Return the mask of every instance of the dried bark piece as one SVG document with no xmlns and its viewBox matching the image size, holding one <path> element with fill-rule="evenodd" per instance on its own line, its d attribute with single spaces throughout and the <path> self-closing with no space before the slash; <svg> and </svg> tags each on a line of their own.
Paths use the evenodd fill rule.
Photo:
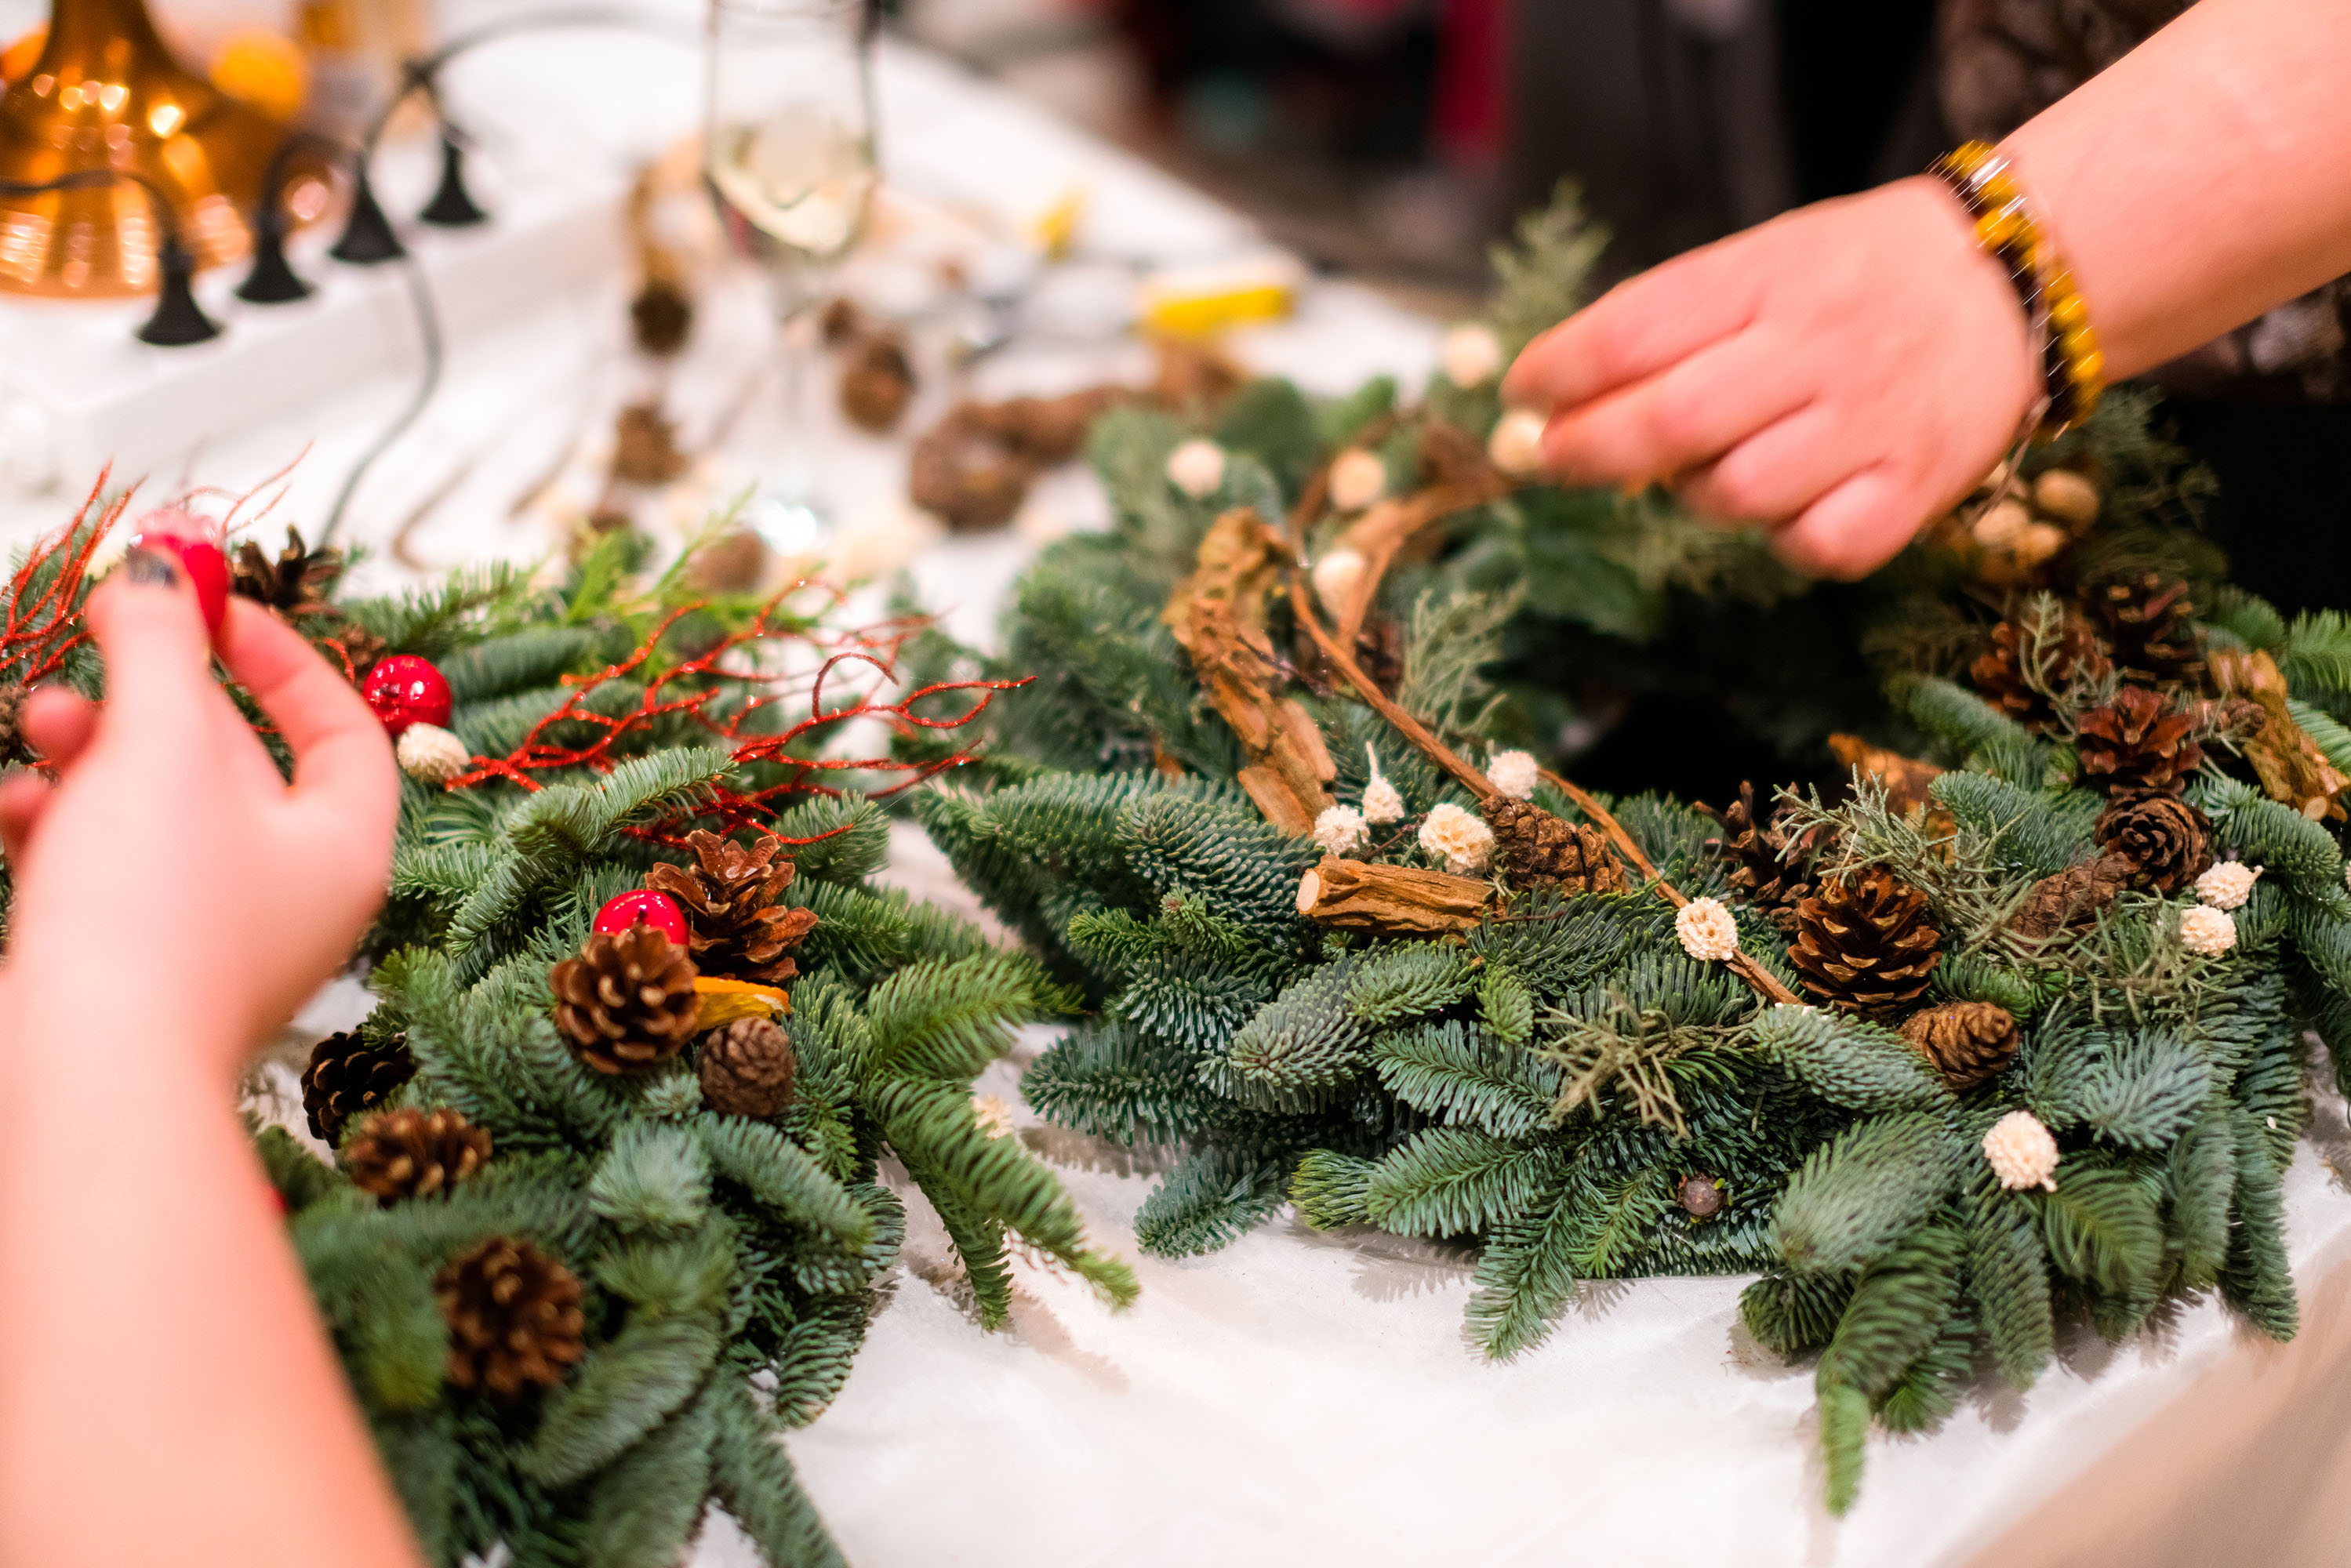
<svg viewBox="0 0 2351 1568">
<path fill-rule="evenodd" d="M 1480 923 L 1492 894 L 1490 884 L 1476 879 L 1327 856 L 1301 876 L 1296 904 L 1301 916 L 1337 929 L 1395 936 L 1434 936 L 1458 933 Z"/>
<path fill-rule="evenodd" d="M 2344 820 L 2346 811 L 2338 798 L 2351 779 L 2329 764 L 2307 733 L 2295 721 L 2286 705 L 2288 690 L 2283 674 L 2268 653 L 2216 652 L 2211 661 L 2211 672 L 2224 695 L 2255 703 L 2264 715 L 2264 723 L 2240 746 L 2271 798 L 2293 807 L 2314 820 Z"/>
</svg>

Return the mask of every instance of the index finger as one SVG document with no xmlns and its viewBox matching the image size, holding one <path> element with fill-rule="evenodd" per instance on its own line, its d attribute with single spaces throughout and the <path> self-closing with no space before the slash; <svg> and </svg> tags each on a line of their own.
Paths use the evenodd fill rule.
<svg viewBox="0 0 2351 1568">
<path fill-rule="evenodd" d="M 251 600 L 234 598 L 218 643 L 222 662 L 268 716 L 296 757 L 294 789 L 298 795 L 330 794 L 345 810 L 394 812 L 399 798 L 398 774 L 382 725 L 360 694 L 293 630 Z"/>
<path fill-rule="evenodd" d="M 1707 250 L 1676 258 L 1616 286 L 1597 301 L 1535 338 L 1504 376 L 1501 391 L 1505 404 L 1550 410 L 1573 408 L 1667 369 L 1708 345 L 1742 330 L 1753 319 L 1754 285 L 1747 268 L 1716 267 Z"/>
</svg>

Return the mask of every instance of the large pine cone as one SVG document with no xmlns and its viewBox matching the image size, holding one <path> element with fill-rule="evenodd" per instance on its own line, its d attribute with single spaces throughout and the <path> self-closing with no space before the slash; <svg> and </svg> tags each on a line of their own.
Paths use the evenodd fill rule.
<svg viewBox="0 0 2351 1568">
<path fill-rule="evenodd" d="M 2178 798 L 2160 795 L 2113 801 L 2100 818 L 2094 832 L 2098 845 L 2131 862 L 2133 885 L 2168 896 L 2202 873 L 2212 863 L 2210 821 L 2195 807 Z"/>
<path fill-rule="evenodd" d="M 326 1144 L 336 1144 L 350 1119 L 370 1112 L 413 1076 L 416 1066 L 402 1039 L 382 1043 L 370 1041 L 354 1033 L 341 1031 L 318 1042 L 299 1080 L 309 1132 Z"/>
<path fill-rule="evenodd" d="M 787 1032 L 775 1022 L 759 1019 L 741 1019 L 705 1036 L 701 1043 L 697 1066 L 704 1103 L 722 1113 L 763 1120 L 778 1114 L 790 1102 L 797 1071 L 796 1053 Z"/>
<path fill-rule="evenodd" d="M 2071 927 L 2088 925 L 2130 884 L 2135 865 L 2124 855 L 2109 853 L 2040 880 L 2009 923 L 2010 929 L 2030 939 L 2043 940 Z"/>
<path fill-rule="evenodd" d="M 487 1131 L 471 1125 L 458 1111 L 444 1107 L 430 1112 L 401 1110 L 375 1113 L 361 1124 L 343 1153 L 343 1163 L 355 1186 L 376 1196 L 385 1207 L 402 1198 L 446 1196 L 455 1184 L 477 1171 L 492 1154 L 492 1141 Z"/>
<path fill-rule="evenodd" d="M 578 1057 L 593 1071 L 608 1074 L 630 1075 L 646 1072 L 678 1055 L 695 1031 L 699 1008 L 695 966 L 659 929 L 640 924 L 619 932 L 591 934 L 580 957 L 559 962 L 550 969 L 557 1026 Z"/>
<path fill-rule="evenodd" d="M 286 545 L 273 562 L 253 540 L 241 541 L 232 560 L 231 591 L 256 601 L 288 617 L 330 612 L 329 595 L 345 566 L 342 555 L 332 548 L 310 550 L 298 529 L 288 526 Z"/>
<path fill-rule="evenodd" d="M 1954 1089 L 1963 1091 L 1982 1083 L 2003 1070 L 2017 1055 L 2020 1038 L 2014 1019 L 2006 1009 L 1993 1003 L 1951 1002 L 1919 1011 L 1903 1021 L 1900 1032 L 1912 1042 Z"/>
<path fill-rule="evenodd" d="M 1927 896 L 1881 867 L 1870 867 L 1854 875 L 1823 883 L 1819 892 L 1798 905 L 1795 938 L 1788 955 L 1810 990 L 1832 1006 L 1874 1017 L 1888 1015 L 1922 994 L 1940 956 L 1940 935 L 1927 918 Z"/>
<path fill-rule="evenodd" d="M 453 1260 L 436 1275 L 433 1291 L 451 1337 L 447 1379 L 460 1389 L 479 1389 L 504 1399 L 513 1399 L 529 1385 L 554 1387 L 585 1354 L 580 1281 L 560 1262 L 516 1239 L 496 1236 Z"/>
<path fill-rule="evenodd" d="M 697 859 L 695 867 L 658 864 L 645 877 L 646 885 L 674 897 L 685 911 L 690 929 L 689 945 L 697 968 L 704 973 L 780 987 L 797 975 L 796 964 L 785 953 L 804 939 L 818 923 L 813 912 L 785 906 L 778 902 L 794 879 L 794 861 L 781 855 L 782 841 L 771 835 L 747 848 L 704 830 L 688 834 L 687 844 Z"/>
<path fill-rule="evenodd" d="M 2162 695 L 2144 686 L 2126 685 L 2118 690 L 2112 703 L 2083 716 L 2076 743 L 2085 779 L 2105 787 L 2113 795 L 2179 792 L 2202 761 L 2201 748 L 2192 738 L 2192 719 L 2175 710 Z"/>
<path fill-rule="evenodd" d="M 1482 813 L 1496 837 L 1500 863 L 1514 885 L 1555 887 L 1569 892 L 1615 893 L 1627 886 L 1627 877 L 1603 834 L 1589 825 L 1571 822 L 1530 803 L 1498 794 L 1482 803 Z"/>
<path fill-rule="evenodd" d="M 1707 841 L 1707 847 L 1726 862 L 1728 884 L 1739 898 L 1786 931 L 1793 932 L 1796 905 L 1814 892 L 1812 872 L 1815 851 L 1813 833 L 1793 841 L 1786 830 L 1761 820 L 1755 804 L 1752 782 L 1741 781 L 1736 800 L 1721 812 L 1702 803 L 1697 808 L 1713 819 L 1722 830 L 1720 836 Z"/>
<path fill-rule="evenodd" d="M 1975 660 L 1970 670 L 1970 682 L 1987 703 L 2030 728 L 2044 730 L 2056 716 L 2047 691 L 2062 691 L 2074 681 L 2096 679 L 2107 673 L 2107 663 L 2091 626 L 2081 616 L 2065 612 L 2053 629 L 2024 620 L 2003 621 L 1992 630 L 1991 649 Z"/>
<path fill-rule="evenodd" d="M 2124 679 L 2167 689 L 2198 682 L 2205 670 L 2193 622 L 2193 609 L 2188 583 L 2150 570 L 2130 580 L 2098 583 L 2083 591 L 2084 602 L 2112 651 L 2114 663 Z"/>
</svg>

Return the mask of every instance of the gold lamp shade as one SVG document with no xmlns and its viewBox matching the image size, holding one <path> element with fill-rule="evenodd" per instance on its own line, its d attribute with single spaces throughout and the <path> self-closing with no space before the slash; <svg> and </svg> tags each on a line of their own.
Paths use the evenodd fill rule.
<svg viewBox="0 0 2351 1568">
<path fill-rule="evenodd" d="M 172 204 L 182 242 L 203 267 L 236 260 L 250 249 L 247 217 L 259 195 L 268 163 L 287 133 L 284 125 L 179 67 L 157 35 L 142 0 L 54 0 L 47 37 L 36 65 L 0 96 L 0 180 L 29 184 L 106 168 L 143 175 Z M 157 287 L 157 224 L 148 191 L 129 180 L 30 195 L 0 195 L 0 290 L 47 296 L 114 297 L 149 294 Z"/>
</svg>

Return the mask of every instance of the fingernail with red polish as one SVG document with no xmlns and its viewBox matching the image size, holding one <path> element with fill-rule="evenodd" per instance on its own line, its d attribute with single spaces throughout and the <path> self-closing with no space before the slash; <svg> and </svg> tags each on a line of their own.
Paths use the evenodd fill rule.
<svg viewBox="0 0 2351 1568">
<path fill-rule="evenodd" d="M 128 552 L 123 559 L 121 570 L 127 580 L 139 584 L 169 588 L 176 587 L 180 581 L 180 571 L 176 563 L 165 553 L 139 547 Z"/>
</svg>

